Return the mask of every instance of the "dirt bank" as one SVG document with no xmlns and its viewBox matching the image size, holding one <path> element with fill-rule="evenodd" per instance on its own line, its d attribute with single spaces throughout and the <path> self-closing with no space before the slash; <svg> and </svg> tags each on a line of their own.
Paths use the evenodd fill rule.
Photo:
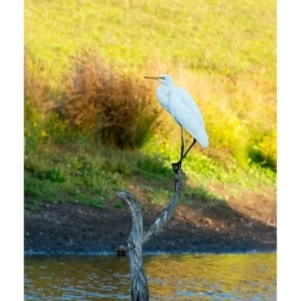
<svg viewBox="0 0 300 301">
<path fill-rule="evenodd" d="M 200 212 L 195 208 L 188 207 L 182 204 L 178 208 L 177 212 L 169 223 L 169 227 L 157 237 L 149 241 L 144 247 L 144 251 L 195 252 L 236 252 L 259 251 L 276 251 L 276 201 L 262 197 L 244 196 L 243 200 L 231 199 L 226 203 L 220 203 Z M 125 245 L 131 228 L 131 216 L 125 208 L 118 209 L 108 206 L 102 209 L 76 204 L 50 204 L 44 206 L 38 211 L 25 210 L 25 227 L 24 231 L 25 241 L 25 253 L 29 254 L 43 252 L 49 254 L 115 252 L 116 246 Z M 158 216 L 163 208 L 149 203 L 144 213 L 144 223 L 145 227 L 149 226 Z M 190 212 L 196 212 L 192 217 Z"/>
</svg>

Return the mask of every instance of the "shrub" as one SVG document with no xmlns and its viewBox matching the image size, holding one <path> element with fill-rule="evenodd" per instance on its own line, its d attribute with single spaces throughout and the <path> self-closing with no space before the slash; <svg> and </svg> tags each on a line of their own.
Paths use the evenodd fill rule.
<svg viewBox="0 0 300 301">
<path fill-rule="evenodd" d="M 107 69 L 106 67 L 98 56 L 90 52 L 82 55 L 74 59 L 74 75 L 71 81 L 68 81 L 66 85 L 66 92 L 56 110 L 61 116 L 69 121 L 71 125 L 82 131 L 100 139 L 105 145 L 110 146 L 117 147 L 121 149 L 133 149 L 141 147 L 150 137 L 158 123 L 159 111 L 156 102 L 152 101 L 153 94 L 146 84 L 142 84 L 129 75 L 119 74 L 113 69 Z"/>
<path fill-rule="evenodd" d="M 258 137 L 249 150 L 249 156 L 252 162 L 257 163 L 264 167 L 268 167 L 276 171 L 277 167 L 277 133 L 274 129 L 274 131 L 267 133 L 263 135 L 257 135 Z"/>
</svg>

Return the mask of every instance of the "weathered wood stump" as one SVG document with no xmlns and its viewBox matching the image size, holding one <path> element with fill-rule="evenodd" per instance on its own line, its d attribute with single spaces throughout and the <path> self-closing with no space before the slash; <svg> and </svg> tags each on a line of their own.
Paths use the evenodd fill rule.
<svg viewBox="0 0 300 301">
<path fill-rule="evenodd" d="M 131 289 L 131 301 L 149 301 L 149 292 L 143 264 L 142 251 L 143 244 L 150 240 L 153 236 L 157 236 L 163 229 L 163 228 L 173 215 L 180 200 L 182 191 L 184 187 L 184 174 L 181 168 L 181 165 L 177 163 L 173 163 L 172 165 L 175 176 L 175 189 L 174 194 L 167 207 L 162 212 L 155 222 L 149 228 L 144 231 L 143 228 L 143 220 L 142 211 L 139 202 L 127 191 L 122 191 L 117 194 L 121 199 L 123 203 L 130 211 L 132 218 L 132 226 L 128 241 L 129 261 L 130 267 Z"/>
</svg>

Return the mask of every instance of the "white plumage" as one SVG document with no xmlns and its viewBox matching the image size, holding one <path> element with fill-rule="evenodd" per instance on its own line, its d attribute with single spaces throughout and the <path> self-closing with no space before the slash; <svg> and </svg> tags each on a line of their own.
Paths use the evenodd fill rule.
<svg viewBox="0 0 300 301">
<path fill-rule="evenodd" d="M 205 129 L 205 126 L 201 112 L 194 100 L 190 95 L 184 88 L 175 86 L 170 76 L 166 74 L 161 75 L 156 77 L 147 77 L 145 78 L 156 79 L 164 85 L 159 85 L 156 90 L 156 95 L 159 102 L 165 110 L 171 114 L 175 121 L 179 126 L 183 127 L 194 137 L 194 141 L 188 150 L 184 155 L 183 150 L 184 146 L 182 144 L 182 150 L 180 162 L 186 155 L 190 149 L 194 144 L 196 139 L 203 148 L 207 148 L 209 144 L 208 136 Z M 183 137 L 182 142 L 183 144 Z"/>
<path fill-rule="evenodd" d="M 163 74 L 157 77 L 145 77 L 148 78 L 156 79 L 163 84 L 158 86 L 156 90 L 156 96 L 159 102 L 163 108 L 171 114 L 175 121 L 179 125 L 184 127 L 200 144 L 204 148 L 208 147 L 209 143 L 202 115 L 200 110 L 196 103 L 189 93 L 185 89 L 180 87 L 176 87 L 173 83 L 171 76 Z"/>
</svg>

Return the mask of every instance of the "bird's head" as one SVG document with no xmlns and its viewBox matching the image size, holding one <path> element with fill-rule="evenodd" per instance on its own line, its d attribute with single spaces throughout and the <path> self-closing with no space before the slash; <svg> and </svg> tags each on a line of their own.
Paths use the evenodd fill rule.
<svg viewBox="0 0 300 301">
<path fill-rule="evenodd" d="M 161 74 L 160 76 L 150 77 L 146 77 L 144 78 L 151 79 L 155 79 L 162 83 L 164 85 L 168 87 L 172 87 L 174 85 L 172 80 L 171 76 L 170 76 L 166 74 Z"/>
</svg>

